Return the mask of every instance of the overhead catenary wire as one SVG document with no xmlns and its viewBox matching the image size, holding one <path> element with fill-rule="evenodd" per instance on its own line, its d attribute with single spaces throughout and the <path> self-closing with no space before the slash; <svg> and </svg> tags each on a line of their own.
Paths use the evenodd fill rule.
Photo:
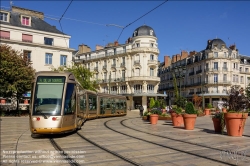
<svg viewBox="0 0 250 166">
<path fill-rule="evenodd" d="M 154 8 L 149 11 L 138 18 L 132 22 L 128 24 L 124 27 L 119 35 L 118 39 L 116 40 L 118 41 L 125 28 L 126 28 L 134 23 L 142 18 L 156 9 L 161 6 L 169 0 L 165 0 L 165 1 Z"/>
</svg>

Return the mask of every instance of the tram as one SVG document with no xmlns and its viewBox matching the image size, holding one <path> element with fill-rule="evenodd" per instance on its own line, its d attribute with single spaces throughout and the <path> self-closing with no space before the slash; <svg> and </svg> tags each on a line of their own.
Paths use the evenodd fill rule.
<svg viewBox="0 0 250 166">
<path fill-rule="evenodd" d="M 37 134 L 57 134 L 71 132 L 81 128 L 86 120 L 104 117 L 123 116 L 127 114 L 126 97 L 124 96 L 107 94 L 103 93 L 99 93 L 83 89 L 74 76 L 71 72 L 63 72 L 45 71 L 37 72 L 34 79 L 31 94 L 31 98 L 29 110 L 29 116 L 30 130 L 33 136 Z"/>
</svg>

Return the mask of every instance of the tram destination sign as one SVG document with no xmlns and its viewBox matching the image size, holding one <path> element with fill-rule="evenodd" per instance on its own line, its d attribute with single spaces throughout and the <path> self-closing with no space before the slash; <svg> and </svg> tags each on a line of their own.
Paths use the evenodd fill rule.
<svg viewBox="0 0 250 166">
<path fill-rule="evenodd" d="M 64 83 L 65 78 L 63 77 L 39 77 L 37 80 L 38 83 Z"/>
</svg>

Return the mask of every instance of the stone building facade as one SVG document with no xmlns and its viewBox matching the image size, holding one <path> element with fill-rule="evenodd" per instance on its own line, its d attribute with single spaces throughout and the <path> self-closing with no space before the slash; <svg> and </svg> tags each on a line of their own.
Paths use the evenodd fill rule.
<svg viewBox="0 0 250 166">
<path fill-rule="evenodd" d="M 213 103 L 215 101 L 227 100 L 227 92 L 232 85 L 240 86 L 244 88 L 250 83 L 250 57 L 241 55 L 240 56 L 237 48 L 236 50 L 236 45 L 232 45 L 227 47 L 224 41 L 220 39 L 207 40 L 207 45 L 205 49 L 199 52 L 193 51 L 189 53 L 185 51 L 181 51 L 181 55 L 174 55 L 171 60 L 170 56 L 165 56 L 164 62 L 160 64 L 158 74 L 161 79 L 159 87 L 159 92 L 169 94 L 168 101 L 169 103 L 173 104 L 174 99 L 173 76 L 175 76 L 177 80 L 177 85 L 181 95 L 191 100 L 193 95 L 196 94 L 203 97 L 203 106 L 205 106 L 209 103 Z"/>
<path fill-rule="evenodd" d="M 77 53 L 74 61 L 79 63 L 83 63 L 89 70 L 94 72 L 94 78 L 92 79 L 97 80 L 99 87 L 99 92 L 123 95 L 127 96 L 127 104 L 130 109 L 138 108 L 139 105 L 143 105 L 145 111 L 150 97 L 165 96 L 161 94 L 157 94 L 160 79 L 157 75 L 159 62 L 158 61 L 159 51 L 158 47 L 157 38 L 153 29 L 148 26 L 144 25 L 139 27 L 133 32 L 132 36 L 127 40 L 125 44 L 119 44 L 117 41 L 113 43 L 109 43 L 107 46 L 103 47 L 99 45 L 96 46 L 96 50 L 92 51 L 87 45 L 79 45 L 79 52 Z"/>
</svg>

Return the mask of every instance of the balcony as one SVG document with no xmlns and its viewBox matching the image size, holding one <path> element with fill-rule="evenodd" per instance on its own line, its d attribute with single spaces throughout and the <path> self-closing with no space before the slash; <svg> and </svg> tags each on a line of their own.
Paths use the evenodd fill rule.
<svg viewBox="0 0 250 166">
<path fill-rule="evenodd" d="M 112 68 L 116 68 L 116 64 L 112 64 L 111 67 Z"/>
<path fill-rule="evenodd" d="M 121 63 L 120 66 L 121 67 L 125 67 L 125 63 Z"/>
<path fill-rule="evenodd" d="M 134 65 L 139 65 L 140 64 L 140 60 L 135 60 L 134 63 Z"/>
<path fill-rule="evenodd" d="M 156 60 L 148 60 L 148 65 L 157 65 L 158 63 L 158 61 Z"/>
<path fill-rule="evenodd" d="M 218 82 L 212 81 L 205 81 L 205 84 L 229 84 L 230 86 L 231 82 L 232 81 L 216 81 Z"/>
<path fill-rule="evenodd" d="M 194 75 L 194 72 L 190 72 L 189 75 L 190 76 Z"/>
<path fill-rule="evenodd" d="M 197 69 L 196 74 L 202 73 L 202 70 L 198 70 Z"/>
<path fill-rule="evenodd" d="M 222 71 L 228 71 L 228 68 L 226 67 L 222 67 Z"/>
<path fill-rule="evenodd" d="M 104 65 L 103 68 L 103 70 L 107 70 L 107 65 Z"/>
<path fill-rule="evenodd" d="M 132 47 L 131 52 L 148 52 L 159 53 L 159 50 L 156 48 L 142 47 L 135 47 L 137 48 L 133 48 Z"/>
<path fill-rule="evenodd" d="M 160 77 L 152 76 L 131 76 L 133 77 L 128 77 L 127 76 L 126 81 L 143 81 L 147 80 L 154 81 L 158 81 L 156 82 L 160 81 Z"/>
</svg>

